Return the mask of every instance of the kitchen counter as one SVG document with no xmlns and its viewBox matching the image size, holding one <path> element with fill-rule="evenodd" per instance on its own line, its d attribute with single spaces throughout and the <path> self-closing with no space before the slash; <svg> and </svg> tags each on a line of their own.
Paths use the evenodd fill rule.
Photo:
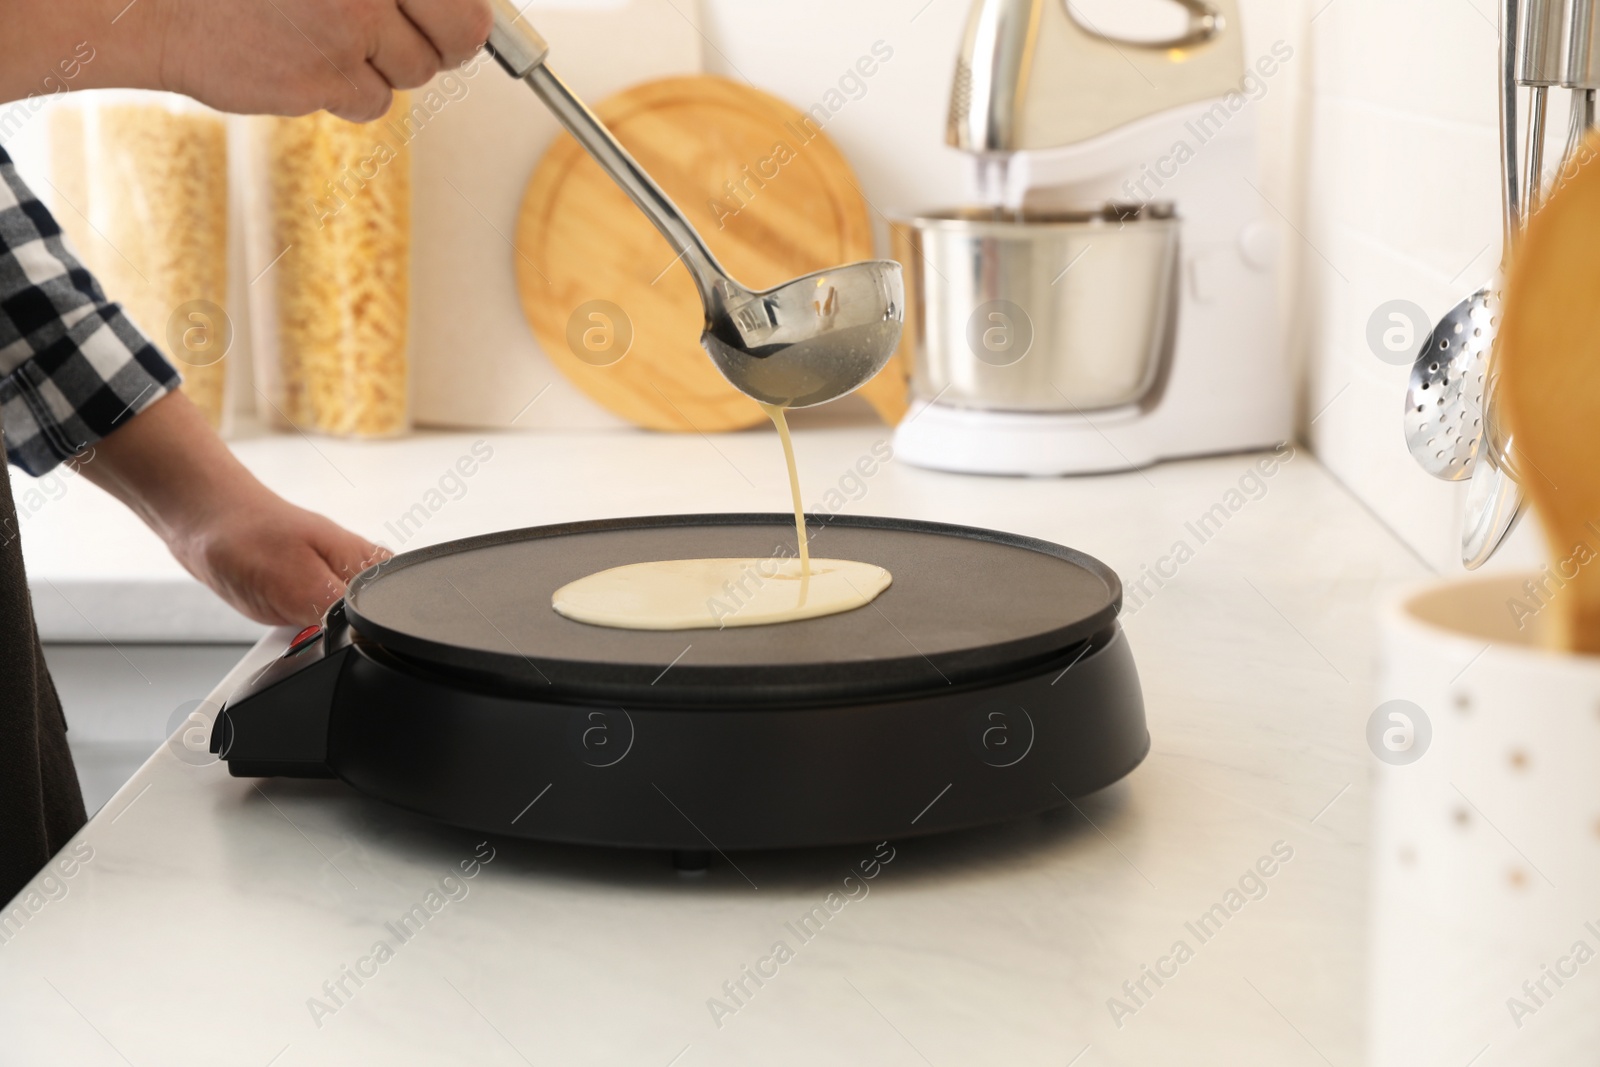
<svg viewBox="0 0 1600 1067">
<path fill-rule="evenodd" d="M 697 876 L 676 873 L 662 855 L 534 844 L 433 825 L 357 796 L 338 782 L 240 781 L 172 745 L 159 751 L 86 828 L 0 929 L 0 1025 L 7 1063 L 264 1065 L 386 1063 L 805 1064 L 1355 1064 L 1361 1061 L 1370 755 L 1365 748 L 1377 598 L 1426 569 L 1306 454 L 1215 457 L 1121 475 L 1067 480 L 974 479 L 867 461 L 887 430 L 841 426 L 804 429 L 797 441 L 807 500 L 818 508 L 990 526 L 1071 544 L 1110 563 L 1129 586 L 1124 622 L 1143 678 L 1153 751 L 1123 783 L 1046 817 L 940 837 L 786 854 L 738 854 Z M 705 438 L 619 434 L 435 435 L 363 446 L 289 437 L 241 442 L 240 455 L 276 489 L 400 550 L 501 527 L 654 512 L 784 510 L 779 449 L 770 432 Z M 225 620 L 138 525 L 87 484 L 72 483 L 23 521 L 28 564 L 47 631 L 119 641 L 216 637 Z"/>
</svg>

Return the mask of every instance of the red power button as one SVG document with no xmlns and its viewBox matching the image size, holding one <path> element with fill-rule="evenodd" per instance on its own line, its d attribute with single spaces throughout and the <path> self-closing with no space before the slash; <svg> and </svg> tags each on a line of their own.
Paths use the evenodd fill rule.
<svg viewBox="0 0 1600 1067">
<path fill-rule="evenodd" d="M 322 634 L 321 625 L 313 624 L 296 634 L 284 655 L 286 656 L 295 654 L 316 640 Z"/>
</svg>

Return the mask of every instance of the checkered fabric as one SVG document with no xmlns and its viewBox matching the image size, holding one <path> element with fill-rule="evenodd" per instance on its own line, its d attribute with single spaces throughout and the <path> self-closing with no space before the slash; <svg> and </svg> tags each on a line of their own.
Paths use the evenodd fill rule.
<svg viewBox="0 0 1600 1067">
<path fill-rule="evenodd" d="M 178 373 L 115 303 L 109 302 L 96 281 L 64 244 L 58 224 L 17 175 L 8 154 L 0 148 L 0 411 L 7 459 L 32 474 L 40 475 L 99 440 L 179 384 Z"/>
</svg>

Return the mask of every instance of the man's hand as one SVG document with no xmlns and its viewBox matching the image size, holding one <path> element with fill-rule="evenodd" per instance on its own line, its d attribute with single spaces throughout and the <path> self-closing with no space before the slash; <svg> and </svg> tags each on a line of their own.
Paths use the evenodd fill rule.
<svg viewBox="0 0 1600 1067">
<path fill-rule="evenodd" d="M 356 122 L 372 120 L 387 112 L 393 90 L 419 87 L 442 69 L 458 66 L 472 57 L 488 38 L 492 17 L 489 0 L 132 0 L 0 0 L 0 102 L 62 85 L 59 64 L 77 54 L 94 58 L 74 65 L 70 89 L 114 87 L 161 89 L 184 93 L 223 111 L 296 115 L 324 109 Z"/>
<path fill-rule="evenodd" d="M 492 26 L 488 0 L 140 0 L 155 5 L 161 41 L 159 87 L 189 95 L 223 111 L 298 115 L 324 109 L 354 121 L 371 121 L 388 111 L 392 90 L 420 87 L 442 69 L 462 65 L 482 47 Z"/>
<path fill-rule="evenodd" d="M 305 625 L 315 622 L 344 593 L 347 581 L 366 567 L 389 557 L 387 552 L 321 516 L 294 506 L 269 492 L 246 507 L 214 510 L 168 544 L 185 568 L 242 613 L 261 623 Z"/>
<path fill-rule="evenodd" d="M 87 478 L 127 504 L 158 533 L 185 568 L 243 614 L 261 623 L 306 625 L 318 620 L 326 608 L 343 594 L 347 580 L 363 569 L 390 556 L 385 550 L 315 514 L 292 505 L 267 489 L 235 459 L 187 398 L 175 392 L 160 399 L 96 445 L 93 454 L 79 469 Z"/>
</svg>

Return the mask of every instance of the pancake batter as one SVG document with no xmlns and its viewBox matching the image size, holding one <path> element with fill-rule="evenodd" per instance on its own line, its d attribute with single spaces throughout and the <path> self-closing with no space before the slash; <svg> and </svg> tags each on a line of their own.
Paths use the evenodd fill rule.
<svg viewBox="0 0 1600 1067">
<path fill-rule="evenodd" d="M 565 617 L 589 624 L 628 629 L 674 630 L 764 625 L 808 619 L 853 610 L 872 602 L 892 581 L 890 573 L 875 565 L 832 559 L 811 560 L 793 444 L 782 407 L 762 404 L 782 440 L 794 506 L 799 560 L 730 558 L 649 562 L 613 568 L 582 578 L 555 591 L 552 607 Z"/>
</svg>

